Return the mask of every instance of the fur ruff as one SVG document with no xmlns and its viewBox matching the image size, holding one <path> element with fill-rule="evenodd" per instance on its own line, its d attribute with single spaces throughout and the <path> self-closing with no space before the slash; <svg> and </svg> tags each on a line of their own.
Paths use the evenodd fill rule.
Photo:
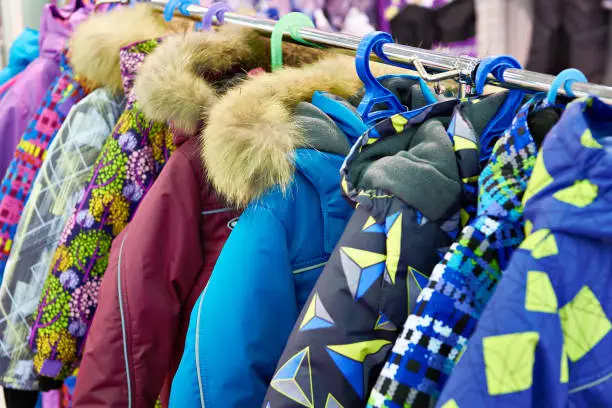
<svg viewBox="0 0 612 408">
<path fill-rule="evenodd" d="M 146 58 L 137 76 L 134 86 L 135 93 L 146 117 L 151 120 L 164 123 L 171 122 L 173 126 L 189 134 L 197 134 L 199 122 L 205 119 L 210 108 L 218 99 L 217 91 L 205 78 L 215 78 L 237 67 L 245 71 L 259 67 L 269 68 L 270 62 L 269 40 L 249 29 L 228 25 L 219 28 L 216 32 L 190 32 L 168 37 Z M 285 48 L 287 62 L 294 65 L 311 62 L 323 54 L 319 51 L 305 51 L 304 47 L 294 45 Z"/>
<path fill-rule="evenodd" d="M 296 148 L 308 146 L 308 139 L 293 119 L 293 110 L 300 101 L 310 101 L 315 90 L 327 91 L 344 98 L 352 97 L 363 86 L 355 71 L 354 57 L 335 55 L 303 68 L 287 68 L 275 73 L 258 76 L 231 90 L 210 109 L 207 126 L 202 133 L 202 157 L 210 180 L 218 192 L 231 204 L 241 207 L 258 198 L 270 188 L 277 185 L 285 190 L 290 183 L 294 173 L 292 154 Z M 371 69 L 375 76 L 393 73 L 405 73 L 406 70 L 371 62 Z"/>
<path fill-rule="evenodd" d="M 159 37 L 170 32 L 180 32 L 186 30 L 191 23 L 183 19 L 174 19 L 169 23 L 164 22 L 162 15 L 146 4 L 139 4 L 132 7 L 118 8 L 107 13 L 94 14 L 77 27 L 71 38 L 69 46 L 71 55 L 70 61 L 75 73 L 80 76 L 86 86 L 91 89 L 105 87 L 115 94 L 121 94 L 123 90 L 119 59 L 119 53 L 122 48 L 133 43 Z"/>
</svg>

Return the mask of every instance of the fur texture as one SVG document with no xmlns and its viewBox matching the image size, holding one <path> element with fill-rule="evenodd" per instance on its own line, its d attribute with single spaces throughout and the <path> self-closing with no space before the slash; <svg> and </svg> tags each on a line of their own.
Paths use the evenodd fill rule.
<svg viewBox="0 0 612 408">
<path fill-rule="evenodd" d="M 184 31 L 191 23 L 178 18 L 173 19 L 169 24 L 165 22 L 162 15 L 146 4 L 139 4 L 132 7 L 117 8 L 111 12 L 93 15 L 77 27 L 70 41 L 71 64 L 76 74 L 83 79 L 87 87 L 94 89 L 100 87 L 106 87 L 115 94 L 119 94 L 123 91 L 119 61 L 119 52 L 121 48 L 133 43 L 159 37 L 169 32 L 177 32 Z"/>
<path fill-rule="evenodd" d="M 259 67 L 269 68 L 270 62 L 269 40 L 249 29 L 228 25 L 220 28 L 215 32 L 190 32 L 169 37 L 146 58 L 135 81 L 134 89 L 144 113 L 148 119 L 164 123 L 172 122 L 173 126 L 189 134 L 196 134 L 200 120 L 206 118 L 209 109 L 218 98 L 216 90 L 207 82 L 206 78 L 215 78 L 238 67 L 244 71 Z M 287 63 L 294 65 L 311 62 L 322 55 L 321 51 L 312 51 L 296 45 L 284 48 Z"/>
<path fill-rule="evenodd" d="M 275 184 L 285 189 L 291 181 L 294 171 L 292 153 L 296 148 L 308 146 L 308 139 L 294 121 L 292 115 L 293 108 L 301 101 L 310 101 L 315 90 L 327 91 L 344 98 L 354 95 L 362 86 L 354 68 L 354 57 L 335 55 L 303 68 L 287 68 L 272 74 L 266 74 L 247 81 L 240 87 L 232 89 L 210 109 L 207 127 L 202 133 L 202 157 L 210 179 L 216 190 L 232 204 L 243 207 L 260 196 Z M 373 62 L 370 67 L 375 76 L 407 71 Z"/>
</svg>

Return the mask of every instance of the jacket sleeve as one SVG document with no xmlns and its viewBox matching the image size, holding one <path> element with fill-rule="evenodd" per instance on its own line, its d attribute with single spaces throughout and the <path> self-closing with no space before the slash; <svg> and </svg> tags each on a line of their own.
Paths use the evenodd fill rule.
<svg viewBox="0 0 612 408">
<path fill-rule="evenodd" d="M 464 228 L 456 241 L 442 260 L 434 269 L 427 285 L 419 295 L 414 311 L 407 319 L 402 332 L 397 340 L 370 396 L 368 407 L 385 407 L 391 400 L 400 405 L 405 403 L 406 396 L 410 395 L 411 400 L 422 403 L 438 397 L 455 364 L 455 359 L 467 343 L 474 331 L 479 318 L 501 277 L 499 259 L 504 257 L 523 239 L 520 225 L 499 221 L 487 216 L 477 218 Z M 428 368 L 436 369 L 441 367 L 440 378 L 434 379 L 427 376 Z M 409 372 L 413 364 L 419 364 L 418 372 Z"/>
<path fill-rule="evenodd" d="M 154 406 L 166 376 L 171 371 L 172 359 L 176 347 L 181 347 L 179 326 L 182 313 L 190 313 L 181 309 L 201 269 L 203 262 L 200 241 L 201 209 L 199 185 L 184 154 L 177 150 L 141 204 L 126 233 L 114 241 L 107 270 L 101 288 L 98 309 L 87 340 L 75 394 L 76 405 L 89 407 L 128 406 L 145 408 Z"/>
<path fill-rule="evenodd" d="M 575 363 L 589 348 L 582 345 L 595 345 L 602 337 L 585 337 L 577 330 L 582 324 L 573 320 L 579 317 L 593 323 L 591 312 L 595 314 L 601 310 L 597 297 L 589 287 L 574 284 L 568 277 L 584 266 L 579 260 L 560 256 L 564 251 L 564 242 L 568 243 L 565 248 L 566 253 L 593 253 L 588 246 L 560 234 L 554 234 L 547 230 L 539 230 L 529 235 L 514 255 L 481 318 L 475 332 L 451 376 L 438 402 L 438 407 L 529 407 L 533 406 L 552 407 L 567 407 L 569 372 L 568 356 Z M 563 331 L 563 318 L 575 326 L 566 325 L 569 331 Z M 598 326 L 590 334 L 603 334 Z"/>
<path fill-rule="evenodd" d="M 170 407 L 256 407 L 261 404 L 275 367 L 298 315 L 294 280 L 291 270 L 285 226 L 273 212 L 261 205 L 251 205 L 241 216 L 222 251 L 207 287 L 200 297 L 192 313 L 185 352 L 173 382 Z"/>
</svg>

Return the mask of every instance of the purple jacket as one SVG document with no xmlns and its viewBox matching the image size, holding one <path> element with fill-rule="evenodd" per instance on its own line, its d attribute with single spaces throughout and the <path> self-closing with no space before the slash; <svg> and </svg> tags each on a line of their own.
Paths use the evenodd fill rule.
<svg viewBox="0 0 612 408">
<path fill-rule="evenodd" d="M 66 42 L 74 27 L 84 20 L 87 15 L 86 9 L 81 9 L 66 18 L 62 18 L 53 5 L 45 5 L 41 19 L 41 25 L 39 42 L 40 56 L 29 65 L 22 73 L 17 81 L 2 99 L 0 106 L 0 179 L 3 177 L 13 156 L 15 149 L 35 111 L 40 105 L 47 90 L 55 78 L 60 75 L 60 56 Z"/>
</svg>

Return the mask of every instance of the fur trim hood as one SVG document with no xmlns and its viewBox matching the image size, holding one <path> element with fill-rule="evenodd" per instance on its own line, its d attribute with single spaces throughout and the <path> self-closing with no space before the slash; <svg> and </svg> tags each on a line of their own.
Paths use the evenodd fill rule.
<svg viewBox="0 0 612 408">
<path fill-rule="evenodd" d="M 356 94 L 363 86 L 356 73 L 353 56 L 333 55 L 305 68 L 287 68 L 272 74 L 264 74 L 247 81 L 239 87 L 231 90 L 210 109 L 207 126 L 202 133 L 202 157 L 210 180 L 215 188 L 230 204 L 244 207 L 276 184 L 285 189 L 290 183 L 294 173 L 293 153 L 296 148 L 312 146 L 308 139 L 294 119 L 293 112 L 299 102 L 310 101 L 315 90 L 326 91 L 343 98 L 348 98 Z M 394 73 L 405 73 L 405 70 L 377 63 L 371 63 L 372 72 L 377 76 Z"/>
<path fill-rule="evenodd" d="M 120 95 L 123 91 L 119 59 L 119 53 L 122 48 L 133 43 L 160 37 L 167 33 L 180 32 L 185 31 L 192 23 L 184 19 L 176 18 L 169 23 L 165 22 L 162 15 L 154 10 L 150 5 L 144 3 L 129 7 L 118 8 L 107 13 L 94 14 L 77 27 L 69 42 L 70 55 L 70 62 L 76 74 L 80 76 L 86 86 L 91 89 L 106 87 L 114 94 Z"/>
<path fill-rule="evenodd" d="M 227 25 L 214 32 L 190 32 L 166 38 L 145 60 L 136 78 L 134 86 L 135 93 L 145 115 L 150 120 L 165 123 L 171 123 L 173 127 L 188 134 L 194 134 L 198 131 L 200 121 L 206 119 L 209 109 L 218 99 L 220 94 L 229 83 L 222 79 L 229 79 L 231 85 L 234 75 L 259 67 L 269 68 L 270 62 L 269 40 L 252 30 Z M 287 64 L 294 65 L 312 62 L 322 55 L 320 51 L 289 44 L 284 49 L 284 56 Z"/>
</svg>

